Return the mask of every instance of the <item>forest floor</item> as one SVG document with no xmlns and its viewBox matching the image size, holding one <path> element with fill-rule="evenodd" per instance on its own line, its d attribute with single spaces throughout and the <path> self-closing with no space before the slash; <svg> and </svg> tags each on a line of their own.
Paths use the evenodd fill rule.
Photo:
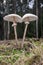
<svg viewBox="0 0 43 65">
<path fill-rule="evenodd" d="M 0 41 L 0 65 L 43 65 L 43 39 L 37 39 L 39 40 L 32 38 L 28 38 L 30 39 L 26 39 L 24 43 L 23 48 L 21 48 L 21 46 L 22 42 L 21 44 L 22 40 L 19 40 L 18 42 L 18 46 L 15 41 L 16 40 L 9 40 L 5 41 L 4 39 L 4 41 Z M 19 43 L 19 41 L 20 41 L 20 42 Z"/>
</svg>

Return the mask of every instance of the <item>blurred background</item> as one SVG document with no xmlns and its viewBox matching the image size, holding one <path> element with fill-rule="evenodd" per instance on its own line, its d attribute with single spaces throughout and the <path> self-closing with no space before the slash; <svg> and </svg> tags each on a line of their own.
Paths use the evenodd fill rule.
<svg viewBox="0 0 43 65">
<path fill-rule="evenodd" d="M 29 24 L 28 27 L 26 37 L 29 38 L 33 38 L 31 37 L 38 38 L 43 38 L 43 0 L 0 0 L 0 40 L 4 40 L 13 39 L 15 38 L 14 31 L 13 26 L 12 28 L 12 23 L 9 23 L 7 20 L 7 22 L 3 20 L 3 18 L 5 15 L 12 14 L 14 13 L 19 15 L 22 16 L 27 13 L 31 13 L 37 15 L 38 17 L 38 19 L 35 23 L 34 21 Z M 23 23 L 19 24 L 21 23 L 18 23 L 17 28 L 17 30 L 18 38 L 22 38 L 23 37 L 24 27 L 25 29 L 25 24 Z"/>
</svg>

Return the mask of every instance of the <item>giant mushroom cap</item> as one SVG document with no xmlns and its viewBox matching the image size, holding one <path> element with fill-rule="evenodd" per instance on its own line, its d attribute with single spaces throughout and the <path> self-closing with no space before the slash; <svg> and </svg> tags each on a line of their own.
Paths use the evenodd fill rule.
<svg viewBox="0 0 43 65">
<path fill-rule="evenodd" d="M 33 14 L 28 13 L 26 14 L 22 17 L 22 21 L 26 22 L 33 21 L 37 20 L 38 18 L 39 17 Z"/>
<path fill-rule="evenodd" d="M 16 14 L 8 14 L 10 15 L 6 15 L 3 19 L 7 21 L 13 22 L 17 22 L 21 23 L 22 22 L 21 18 L 22 20 L 21 16 L 20 16 Z"/>
</svg>

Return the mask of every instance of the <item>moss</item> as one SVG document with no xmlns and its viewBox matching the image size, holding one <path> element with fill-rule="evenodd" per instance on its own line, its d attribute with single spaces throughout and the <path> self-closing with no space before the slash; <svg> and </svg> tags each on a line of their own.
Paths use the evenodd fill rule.
<svg viewBox="0 0 43 65">
<path fill-rule="evenodd" d="M 33 56 L 26 61 L 25 65 L 31 65 L 36 62 L 40 62 L 40 56 L 36 55 L 37 56 Z"/>
<path fill-rule="evenodd" d="M 43 45 L 41 45 L 40 41 L 34 41 L 32 38 L 31 40 L 32 42 L 30 43 L 36 46 L 36 48 L 34 47 L 33 49 L 32 45 L 29 45 L 29 43 L 24 44 L 24 45 L 23 49 L 15 49 L 14 43 L 12 43 L 13 41 L 9 44 L 4 44 L 0 45 L 0 65 L 14 65 L 14 64 L 17 60 L 19 63 L 18 59 L 19 61 L 19 57 L 21 62 L 23 62 L 21 61 L 25 62 L 25 65 L 34 65 L 34 63 L 38 63 L 40 62 L 40 59 L 43 55 Z M 6 57 L 9 56 L 11 57 Z M 41 55 L 42 55 L 42 56 L 41 57 Z M 22 61 L 22 59 L 23 59 L 23 60 Z M 17 64 L 18 64 L 18 63 L 17 62 Z M 37 65 L 38 64 L 36 64 L 36 65 Z"/>
<path fill-rule="evenodd" d="M 36 46 L 39 46 L 40 44 L 40 42 L 38 41 L 36 41 L 34 42 Z"/>
<path fill-rule="evenodd" d="M 13 49 L 12 52 L 14 54 L 18 54 L 22 53 L 22 50 Z"/>
<path fill-rule="evenodd" d="M 25 52 L 25 56 L 29 56 L 30 54 L 28 51 L 26 54 Z"/>
</svg>

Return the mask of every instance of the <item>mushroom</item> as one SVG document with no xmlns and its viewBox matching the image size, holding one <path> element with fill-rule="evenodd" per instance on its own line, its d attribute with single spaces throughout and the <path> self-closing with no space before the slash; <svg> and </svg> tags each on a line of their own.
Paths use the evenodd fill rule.
<svg viewBox="0 0 43 65">
<path fill-rule="evenodd" d="M 23 20 L 25 24 L 26 24 L 23 37 L 22 45 L 23 47 L 24 42 L 27 29 L 28 25 L 30 22 L 30 21 L 34 21 L 38 19 L 38 17 L 37 16 L 33 14 L 28 13 L 26 14 L 22 17 L 22 22 Z"/>
<path fill-rule="evenodd" d="M 20 16 L 16 14 L 8 14 L 10 15 L 6 15 L 4 18 L 4 20 L 11 22 L 13 22 L 13 25 L 11 26 L 14 26 L 14 29 L 16 42 L 17 44 L 17 35 L 16 28 L 17 22 L 21 23 L 22 22 L 21 18 L 22 20 L 21 16 Z"/>
</svg>

